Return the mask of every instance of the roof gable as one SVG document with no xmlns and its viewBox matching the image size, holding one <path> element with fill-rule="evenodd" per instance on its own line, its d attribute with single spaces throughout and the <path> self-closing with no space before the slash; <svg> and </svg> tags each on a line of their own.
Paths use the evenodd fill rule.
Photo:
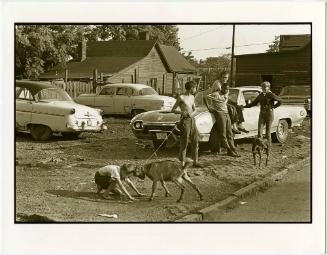
<svg viewBox="0 0 327 255">
<path fill-rule="evenodd" d="M 157 48 L 161 57 L 162 57 L 163 61 L 165 64 L 169 72 L 186 73 L 195 73 L 196 71 L 195 67 L 186 60 L 186 59 L 176 48 L 172 46 L 160 45 L 158 44 Z"/>
<path fill-rule="evenodd" d="M 145 57 L 149 53 L 156 43 L 156 41 L 152 40 L 129 40 L 125 41 L 91 41 L 87 43 L 86 57 L 141 57 Z"/>
</svg>

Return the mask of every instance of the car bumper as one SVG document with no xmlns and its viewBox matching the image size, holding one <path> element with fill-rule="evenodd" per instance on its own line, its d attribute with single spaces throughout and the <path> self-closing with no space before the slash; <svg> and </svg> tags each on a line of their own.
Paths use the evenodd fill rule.
<svg viewBox="0 0 327 255">
<path fill-rule="evenodd" d="M 78 125 L 67 124 L 67 126 L 66 126 L 69 131 L 82 132 L 100 132 L 106 130 L 107 130 L 107 126 L 105 124 L 101 124 L 96 126 L 88 125 L 82 125 L 78 126 Z"/>
</svg>

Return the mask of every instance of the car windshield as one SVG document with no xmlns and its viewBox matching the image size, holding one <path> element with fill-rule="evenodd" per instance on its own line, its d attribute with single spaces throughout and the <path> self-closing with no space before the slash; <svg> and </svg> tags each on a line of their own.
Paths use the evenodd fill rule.
<svg viewBox="0 0 327 255">
<path fill-rule="evenodd" d="M 44 101 L 42 100 L 51 101 L 73 101 L 69 95 L 63 90 L 56 88 L 46 88 L 48 89 L 44 89 L 38 92 L 35 96 L 36 101 Z"/>
<path fill-rule="evenodd" d="M 155 95 L 159 94 L 152 88 L 150 87 L 148 88 L 144 88 L 139 91 L 139 95 Z"/>
<path fill-rule="evenodd" d="M 206 107 L 204 101 L 204 97 L 211 92 L 207 92 L 210 90 L 204 90 L 206 91 L 201 91 L 196 94 L 195 99 L 195 106 L 198 107 Z M 237 103 L 237 101 L 239 90 L 237 89 L 229 89 L 229 99 L 234 102 Z"/>
<path fill-rule="evenodd" d="M 280 96 L 290 95 L 291 96 L 310 96 L 311 92 L 311 91 L 310 87 L 296 86 L 298 87 L 284 87 L 281 91 Z"/>
</svg>

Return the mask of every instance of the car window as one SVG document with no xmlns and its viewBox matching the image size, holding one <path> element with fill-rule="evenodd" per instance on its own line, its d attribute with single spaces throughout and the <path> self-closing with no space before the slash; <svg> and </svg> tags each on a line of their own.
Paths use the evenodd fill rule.
<svg viewBox="0 0 327 255">
<path fill-rule="evenodd" d="M 53 87 L 55 88 L 49 88 L 43 89 L 36 94 L 34 96 L 36 101 L 73 101 L 66 91 L 58 88 Z"/>
<path fill-rule="evenodd" d="M 134 91 L 132 88 L 126 88 L 126 95 L 130 96 L 134 95 L 135 92 Z"/>
<path fill-rule="evenodd" d="M 139 91 L 139 95 L 156 95 L 158 94 L 157 91 L 150 87 L 146 88 L 144 88 Z"/>
<path fill-rule="evenodd" d="M 17 87 L 16 88 L 16 98 L 18 99 L 29 100 L 33 100 L 32 93 L 31 95 L 30 91 L 25 88 Z"/>
<path fill-rule="evenodd" d="M 250 100 L 251 102 L 255 100 L 254 99 L 260 94 L 260 92 L 255 90 L 256 91 L 243 91 L 243 97 L 245 101 L 244 104 Z"/>
<path fill-rule="evenodd" d="M 231 89 L 230 87 L 229 91 L 229 95 L 228 93 L 229 100 L 233 101 L 234 103 L 238 103 L 238 99 L 239 91 L 238 89 Z"/>
<path fill-rule="evenodd" d="M 126 88 L 122 87 L 118 87 L 116 91 L 116 95 L 127 95 L 127 94 L 126 91 L 127 93 Z"/>
<path fill-rule="evenodd" d="M 115 93 L 115 88 L 113 87 L 107 87 L 103 88 L 99 94 L 100 95 L 114 95 Z"/>
</svg>

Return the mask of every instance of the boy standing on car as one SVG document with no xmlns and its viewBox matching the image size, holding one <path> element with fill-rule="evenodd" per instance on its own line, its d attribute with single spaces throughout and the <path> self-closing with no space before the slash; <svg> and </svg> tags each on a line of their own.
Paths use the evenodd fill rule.
<svg viewBox="0 0 327 255">
<path fill-rule="evenodd" d="M 181 162 L 183 167 L 184 167 L 186 159 L 187 148 L 189 143 L 191 146 L 191 151 L 193 162 L 193 167 L 203 167 L 198 162 L 198 158 L 199 136 L 194 117 L 195 105 L 194 99 L 194 95 L 196 91 L 196 83 L 192 81 L 188 81 L 190 82 L 185 83 L 185 90 L 184 94 L 180 95 L 177 99 L 172 109 L 172 112 L 181 115 L 181 119 L 179 125 L 181 132 L 180 139 L 180 143 L 179 158 Z"/>
<path fill-rule="evenodd" d="M 259 103 L 260 103 L 260 111 L 258 123 L 258 137 L 262 139 L 262 133 L 264 124 L 266 127 L 266 136 L 270 144 L 271 144 L 271 127 L 274 117 L 274 112 L 273 110 L 281 105 L 281 99 L 272 92 L 270 90 L 270 83 L 267 81 L 265 81 L 261 83 L 262 91 L 255 99 L 254 101 L 249 104 L 245 106 L 245 108 L 249 108 L 255 106 Z"/>
</svg>

